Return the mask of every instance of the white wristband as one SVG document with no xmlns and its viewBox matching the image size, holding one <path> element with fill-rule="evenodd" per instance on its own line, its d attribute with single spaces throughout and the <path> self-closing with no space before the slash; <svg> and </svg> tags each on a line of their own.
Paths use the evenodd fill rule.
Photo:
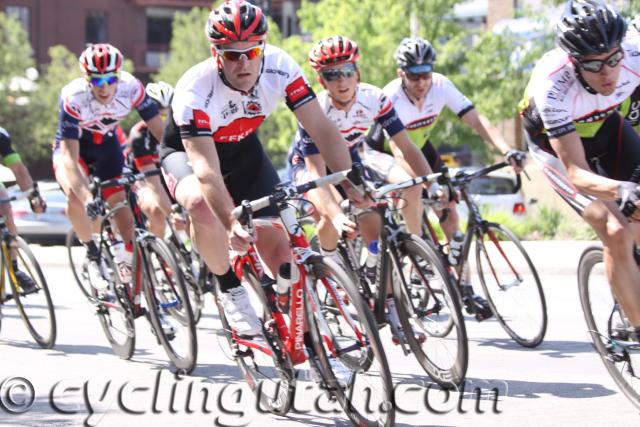
<svg viewBox="0 0 640 427">
<path fill-rule="evenodd" d="M 334 217 L 331 221 L 334 228 L 335 228 L 339 235 L 341 235 L 343 231 L 344 225 L 348 220 L 348 218 L 345 214 L 341 213 L 340 213 Z"/>
</svg>

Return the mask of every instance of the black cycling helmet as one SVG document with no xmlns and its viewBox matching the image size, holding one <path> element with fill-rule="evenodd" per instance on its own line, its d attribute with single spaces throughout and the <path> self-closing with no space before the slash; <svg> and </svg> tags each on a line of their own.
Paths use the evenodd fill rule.
<svg viewBox="0 0 640 427">
<path fill-rule="evenodd" d="M 436 58 L 436 52 L 430 43 L 422 38 L 417 37 L 415 38 L 404 38 L 400 43 L 396 51 L 394 56 L 396 60 L 398 68 L 413 73 L 427 73 L 433 71 L 433 64 Z"/>
<path fill-rule="evenodd" d="M 627 27 L 627 23 L 624 17 L 617 12 L 613 7 L 600 0 L 569 0 L 566 5 L 564 12 L 556 28 L 557 44 L 570 55 L 575 57 L 605 53 L 619 46 L 625 35 Z"/>
</svg>

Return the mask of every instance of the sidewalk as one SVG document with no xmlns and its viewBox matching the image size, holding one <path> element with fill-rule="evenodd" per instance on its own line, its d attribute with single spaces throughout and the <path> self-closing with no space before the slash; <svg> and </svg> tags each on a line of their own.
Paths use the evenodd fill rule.
<svg viewBox="0 0 640 427">
<path fill-rule="evenodd" d="M 544 241 L 525 241 L 523 244 L 536 268 L 540 272 L 547 274 L 573 275 L 577 274 L 578 263 L 581 255 L 584 249 L 590 246 L 600 244 L 596 241 L 566 241 L 546 240 Z"/>
</svg>

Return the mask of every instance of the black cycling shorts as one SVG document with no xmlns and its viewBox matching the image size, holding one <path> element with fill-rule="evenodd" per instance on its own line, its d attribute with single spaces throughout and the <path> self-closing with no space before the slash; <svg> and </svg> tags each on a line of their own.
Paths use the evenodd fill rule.
<svg viewBox="0 0 640 427">
<path fill-rule="evenodd" d="M 278 175 L 271 162 L 264 152 L 257 136 L 253 133 L 243 140 L 232 144 L 215 144 L 220 161 L 221 169 L 225 185 L 236 206 L 244 200 L 254 200 L 272 194 L 276 185 L 280 182 Z M 178 183 L 187 176 L 192 175 L 193 171 L 189 164 L 186 152 L 177 150 L 164 146 L 161 152 L 161 164 L 164 176 L 172 197 L 175 197 L 175 189 Z M 255 217 L 278 216 L 278 209 L 274 205 L 256 213 Z"/>
</svg>

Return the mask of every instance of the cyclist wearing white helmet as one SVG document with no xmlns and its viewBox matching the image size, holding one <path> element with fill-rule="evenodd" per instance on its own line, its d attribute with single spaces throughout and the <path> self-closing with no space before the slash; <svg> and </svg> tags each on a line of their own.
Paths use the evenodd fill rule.
<svg viewBox="0 0 640 427">
<path fill-rule="evenodd" d="M 148 219 L 150 231 L 159 237 L 163 237 L 165 230 L 165 220 L 171 212 L 171 202 L 162 182 L 162 178 L 154 175 L 138 185 L 137 192 L 139 206 Z M 159 142 L 149 130 L 145 121 L 141 120 L 131 128 L 125 153 L 128 162 L 135 171 L 145 171 L 157 168 L 159 164 Z M 155 102 L 162 117 L 166 118 L 175 89 L 169 84 L 160 80 L 160 82 L 147 84 L 145 90 L 148 96 Z"/>
</svg>

